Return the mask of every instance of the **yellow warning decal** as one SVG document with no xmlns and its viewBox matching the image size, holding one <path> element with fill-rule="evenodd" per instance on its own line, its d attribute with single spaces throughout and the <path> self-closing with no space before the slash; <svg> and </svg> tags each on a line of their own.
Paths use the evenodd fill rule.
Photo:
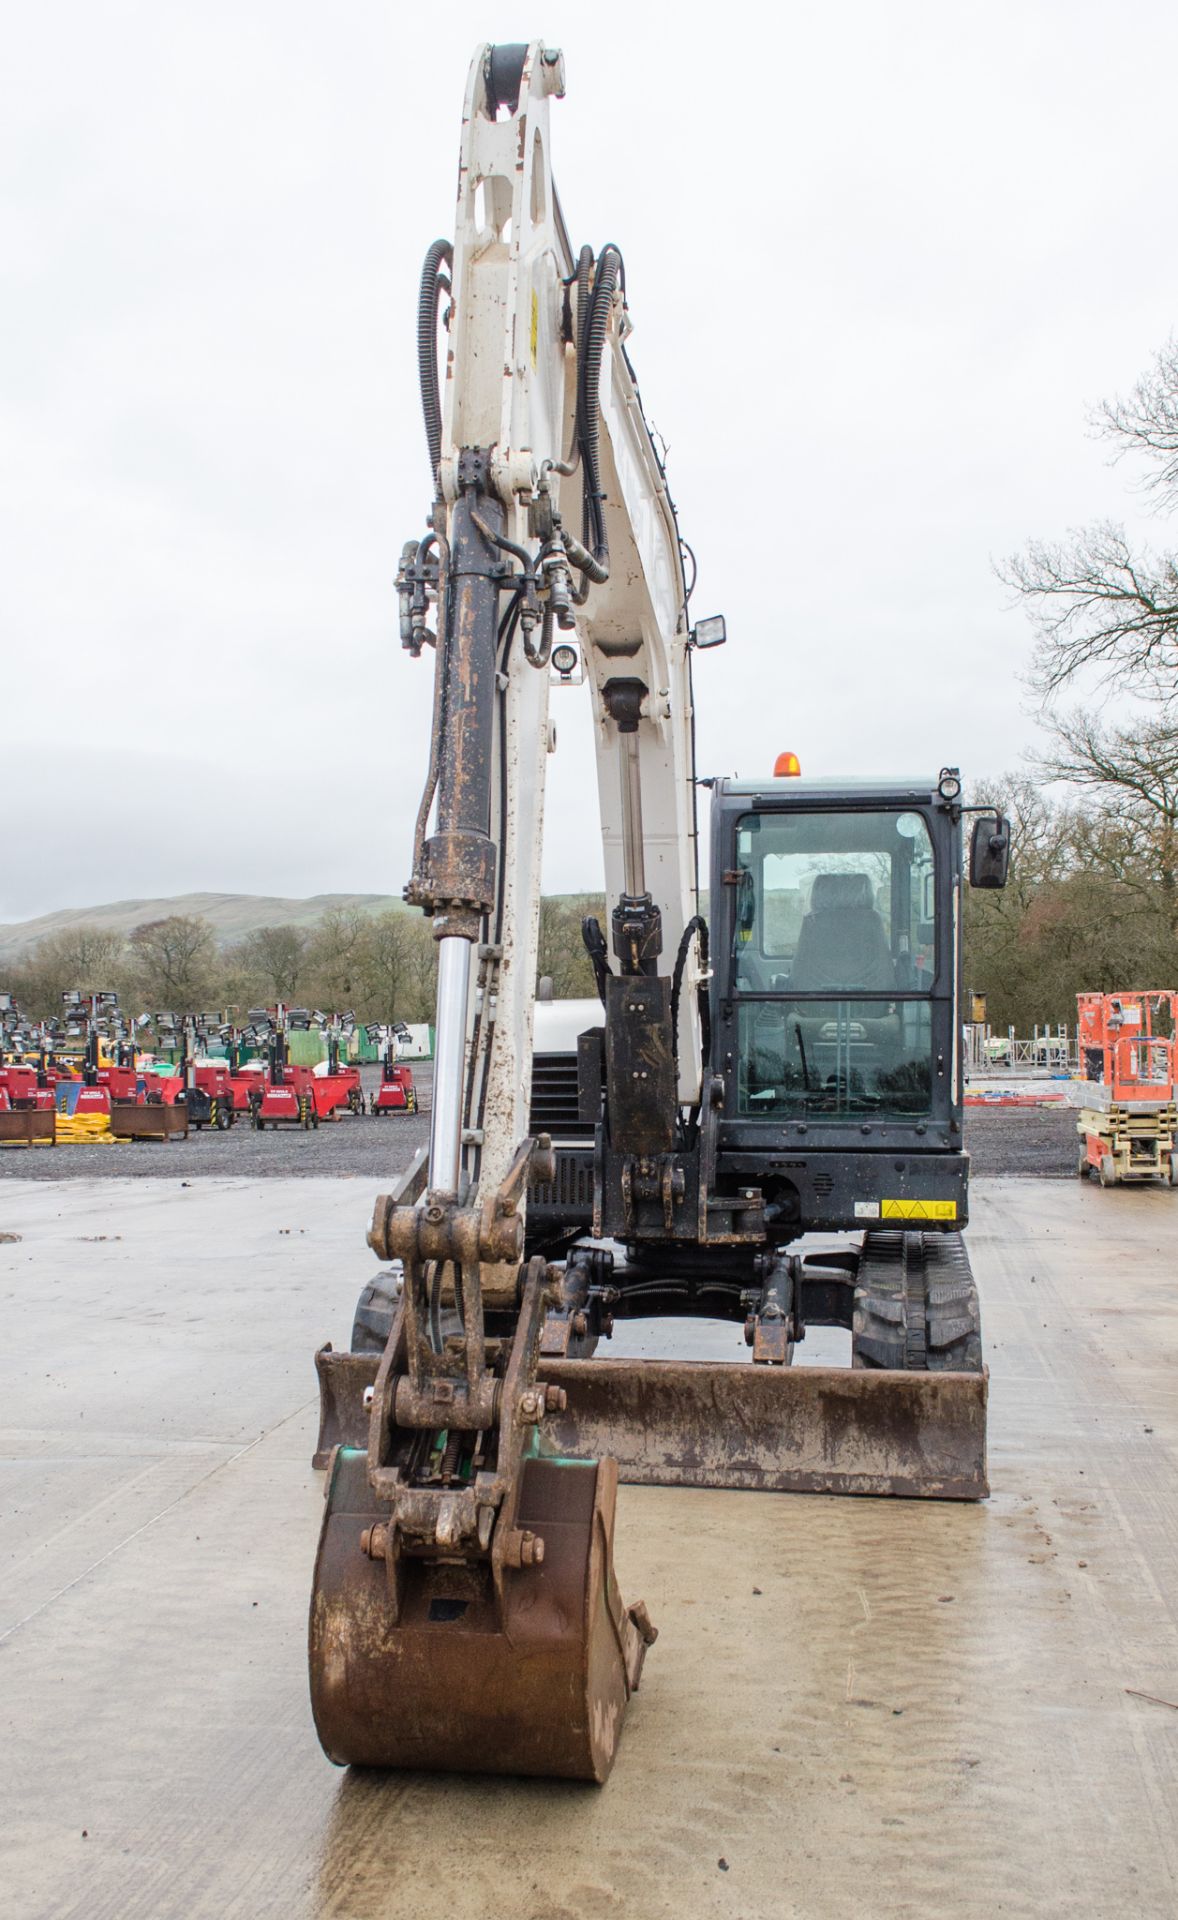
<svg viewBox="0 0 1178 1920">
<path fill-rule="evenodd" d="M 531 297 L 530 342 L 531 361 L 534 369 L 537 365 L 539 306 L 537 292 L 533 289 Z"/>
<path fill-rule="evenodd" d="M 880 1202 L 880 1217 L 884 1219 L 937 1220 L 955 1220 L 957 1216 L 957 1204 L 954 1200 L 885 1199 Z"/>
</svg>

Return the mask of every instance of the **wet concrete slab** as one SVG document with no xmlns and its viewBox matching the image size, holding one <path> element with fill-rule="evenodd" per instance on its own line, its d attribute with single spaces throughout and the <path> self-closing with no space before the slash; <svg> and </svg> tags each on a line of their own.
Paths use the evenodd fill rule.
<svg viewBox="0 0 1178 1920">
<path fill-rule="evenodd" d="M 991 1368 L 991 1499 L 984 1507 L 623 1488 L 617 1550 L 624 1592 L 644 1597 L 661 1629 L 608 1786 L 338 1773 L 318 1752 L 306 1699 L 305 1614 L 322 1495 L 308 1464 L 314 1435 L 313 1348 L 343 1340 L 371 1259 L 362 1242 L 368 1185 L 341 1180 L 5 1182 L 0 1228 L 23 1236 L 0 1247 L 4 1339 L 0 1442 L 0 1910 L 23 1920 L 209 1920 L 312 1916 L 546 1920 L 875 1915 L 1172 1915 L 1178 1908 L 1178 1711 L 1146 1697 L 1178 1702 L 1178 1194 L 1024 1180 L 976 1183 L 972 1234 Z"/>
</svg>

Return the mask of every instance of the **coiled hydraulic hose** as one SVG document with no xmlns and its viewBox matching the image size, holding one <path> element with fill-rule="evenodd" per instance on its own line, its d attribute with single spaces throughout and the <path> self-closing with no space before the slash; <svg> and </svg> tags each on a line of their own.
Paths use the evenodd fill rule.
<svg viewBox="0 0 1178 1920">
<path fill-rule="evenodd" d="M 451 281 L 442 268 L 452 266 L 453 252 L 449 242 L 440 238 L 430 246 L 423 265 L 418 302 L 417 341 L 419 382 L 430 461 L 431 477 L 436 488 L 441 452 L 442 417 L 439 381 L 437 339 L 439 305 L 442 294 L 450 291 Z"/>
</svg>

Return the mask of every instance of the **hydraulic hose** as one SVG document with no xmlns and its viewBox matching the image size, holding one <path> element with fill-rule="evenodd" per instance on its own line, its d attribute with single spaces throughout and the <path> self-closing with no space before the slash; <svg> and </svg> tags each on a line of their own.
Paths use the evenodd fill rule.
<svg viewBox="0 0 1178 1920">
<path fill-rule="evenodd" d="M 491 528 L 476 510 L 472 510 L 471 520 L 484 539 L 500 550 L 508 552 L 519 561 L 523 570 L 517 591 L 516 608 L 520 613 L 524 655 L 530 665 L 537 668 L 547 667 L 550 658 L 553 621 L 551 606 L 545 606 L 541 628 L 541 644 L 537 648 L 530 639 L 530 629 L 535 624 L 537 603 L 535 594 L 536 578 L 534 557 L 524 548 Z"/>
<path fill-rule="evenodd" d="M 421 875 L 428 821 L 439 777 L 441 742 L 445 723 L 446 689 L 449 642 L 448 593 L 449 547 L 444 535 L 434 534 L 438 550 L 437 617 L 438 628 L 435 655 L 435 671 L 429 767 L 415 825 L 412 876 L 415 880 Z"/>
<path fill-rule="evenodd" d="M 577 418 L 583 473 L 583 543 L 598 564 L 608 568 L 609 554 L 602 503 L 600 468 L 599 414 L 600 373 L 607 325 L 613 298 L 623 271 L 621 251 L 611 243 L 603 247 L 597 259 L 592 290 L 585 301 L 584 250 L 578 265 L 578 299 L 579 317 Z"/>
<path fill-rule="evenodd" d="M 441 295 L 450 291 L 451 282 L 442 269 L 452 265 L 452 247 L 448 241 L 439 238 L 429 247 L 423 266 L 418 300 L 417 343 L 419 380 L 430 462 L 431 478 L 436 489 L 441 452 L 442 416 L 439 381 L 437 342 L 438 313 Z"/>
<path fill-rule="evenodd" d="M 591 246 L 585 245 L 580 250 L 577 267 L 577 364 L 579 370 L 582 360 L 582 353 L 590 294 L 590 285 L 594 259 Z"/>
<path fill-rule="evenodd" d="M 587 916 L 582 921 L 582 940 L 592 966 L 598 993 L 603 1005 L 606 1001 L 606 981 L 611 975 L 607 944 L 596 916 Z"/>
<path fill-rule="evenodd" d="M 608 565 L 601 564 L 575 537 L 566 531 L 563 535 L 563 543 L 570 563 L 573 567 L 582 572 L 595 584 L 603 584 L 609 577 Z"/>
<path fill-rule="evenodd" d="M 702 973 L 706 973 L 709 959 L 709 942 L 706 921 L 699 915 L 695 915 L 687 922 L 680 940 L 672 979 L 671 1002 L 671 1020 L 672 1048 L 677 1081 L 678 1075 L 678 1031 L 680 1002 L 683 976 L 692 939 L 698 937 Z M 698 999 L 701 1033 L 701 1052 L 705 1067 L 710 1055 L 710 1007 L 705 982 L 701 980 Z"/>
<path fill-rule="evenodd" d="M 592 249 L 586 245 L 580 251 L 575 277 L 577 288 L 577 329 L 575 341 L 576 363 L 579 370 L 593 259 Z M 575 405 L 572 441 L 566 460 L 545 462 L 545 466 L 564 476 L 570 476 L 576 472 L 581 457 L 580 436 L 579 387 Z M 566 281 L 566 324 L 568 319 L 568 285 Z"/>
</svg>

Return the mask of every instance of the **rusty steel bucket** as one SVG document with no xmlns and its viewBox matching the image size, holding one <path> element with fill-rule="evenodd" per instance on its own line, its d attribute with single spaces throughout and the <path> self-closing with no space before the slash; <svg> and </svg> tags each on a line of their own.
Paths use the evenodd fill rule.
<svg viewBox="0 0 1178 1920">
<path fill-rule="evenodd" d="M 11 1142 L 31 1145 L 37 1142 L 54 1142 L 56 1125 L 55 1114 L 52 1108 L 21 1107 L 0 1112 L 0 1142 Z"/>
<path fill-rule="evenodd" d="M 545 1421 L 545 1442 L 563 1454 L 592 1458 L 604 1453 L 616 1458 L 620 1480 L 629 1483 L 972 1500 L 987 1498 L 986 1423 L 988 1373 L 888 1370 L 651 1360 L 541 1359 L 540 1379 L 565 1390 L 568 1406 Z M 368 1419 L 362 1396 L 375 1379 L 377 1356 L 337 1353 L 326 1347 L 315 1357 L 320 1383 L 320 1433 L 315 1465 L 324 1465 L 335 1444 L 366 1445 Z"/>
<path fill-rule="evenodd" d="M 517 1522 L 544 1540 L 543 1564 L 504 1570 L 501 1594 L 496 1592 L 489 1561 L 401 1558 L 394 1571 L 361 1548 L 361 1535 L 388 1514 L 369 1486 L 366 1451 L 340 1446 L 332 1455 L 312 1596 L 309 1637 L 312 1707 L 321 1744 L 336 1764 L 605 1780 L 614 1760 L 628 1696 L 636 1689 L 647 1642 L 654 1637 L 642 1608 L 623 1609 L 613 1574 L 612 1551 L 617 1472 L 611 1459 L 591 1461 L 526 1460 Z"/>
<path fill-rule="evenodd" d="M 166 1139 L 187 1137 L 189 1130 L 187 1108 L 182 1105 L 171 1105 L 164 1103 L 141 1104 L 134 1102 L 111 1102 L 111 1132 L 118 1139 Z"/>
</svg>

